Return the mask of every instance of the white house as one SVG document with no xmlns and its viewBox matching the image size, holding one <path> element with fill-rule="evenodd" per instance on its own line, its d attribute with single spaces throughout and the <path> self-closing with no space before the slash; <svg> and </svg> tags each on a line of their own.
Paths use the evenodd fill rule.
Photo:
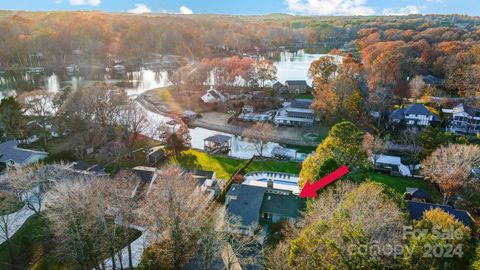
<svg viewBox="0 0 480 270">
<path fill-rule="evenodd" d="M 310 107 L 312 102 L 311 100 L 303 99 L 297 99 L 289 104 L 285 104 L 282 109 L 278 110 L 274 118 L 274 122 L 276 126 L 286 126 L 309 127 L 314 125 L 315 119 L 315 115 L 313 111 Z"/>
<path fill-rule="evenodd" d="M 225 102 L 227 99 L 221 92 L 217 90 L 212 87 L 211 86 L 201 98 L 204 103 L 218 103 Z"/>
<path fill-rule="evenodd" d="M 429 110 L 422 104 L 412 104 L 403 108 L 393 111 L 390 116 L 390 121 L 397 124 L 402 123 L 410 127 L 414 126 L 418 126 L 422 127 L 429 126 L 435 122 L 439 122 L 440 120 L 436 115 Z"/>
<path fill-rule="evenodd" d="M 463 134 L 468 134 L 475 135 L 480 133 L 480 109 L 470 107 L 463 104 L 459 104 L 451 110 L 452 118 L 450 126 L 450 130 L 455 133 L 465 135 Z"/>
<path fill-rule="evenodd" d="M 28 165 L 39 161 L 44 159 L 48 156 L 47 152 L 18 148 L 18 141 L 8 141 L 0 144 L 0 165 L 3 167 L 16 167 Z"/>
<path fill-rule="evenodd" d="M 375 160 L 375 169 L 383 171 L 388 171 L 392 174 L 399 174 L 403 176 L 409 177 L 413 176 L 412 175 L 410 168 L 406 165 L 402 164 L 401 158 L 397 156 L 381 155 L 375 155 L 369 159 L 373 160 L 374 158 Z"/>
</svg>

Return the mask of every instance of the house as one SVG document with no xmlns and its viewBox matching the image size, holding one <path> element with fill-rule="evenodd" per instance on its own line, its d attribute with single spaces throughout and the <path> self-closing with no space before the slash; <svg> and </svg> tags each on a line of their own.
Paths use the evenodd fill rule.
<svg viewBox="0 0 480 270">
<path fill-rule="evenodd" d="M 231 148 L 231 141 L 232 137 L 220 134 L 215 134 L 217 135 L 214 135 L 204 139 L 204 150 L 208 152 L 214 153 L 219 152 L 229 152 Z"/>
<path fill-rule="evenodd" d="M 158 147 L 154 147 L 147 150 L 146 155 L 146 159 L 149 164 L 155 164 L 162 160 L 162 159 L 166 157 L 164 146 L 156 146 Z"/>
<path fill-rule="evenodd" d="M 443 86 L 445 82 L 445 80 L 443 79 L 441 79 L 429 74 L 430 75 L 422 76 L 422 78 L 423 80 L 426 85 L 433 86 Z"/>
<path fill-rule="evenodd" d="M 253 106 L 249 105 L 245 105 L 244 107 L 243 105 L 242 112 L 243 114 L 252 113 L 254 112 L 254 110 Z"/>
<path fill-rule="evenodd" d="M 405 194 L 404 192 L 404 197 L 406 200 L 423 201 L 429 201 L 431 200 L 431 196 L 430 195 L 426 190 L 419 188 L 415 188 L 407 187 L 406 190 Z"/>
<path fill-rule="evenodd" d="M 272 87 L 274 91 L 279 93 L 286 92 L 288 89 L 285 85 L 278 81 L 276 82 L 272 85 Z"/>
<path fill-rule="evenodd" d="M 437 116 L 422 104 L 412 104 L 403 108 L 393 111 L 390 115 L 390 122 L 397 124 L 404 124 L 408 127 L 425 127 L 440 122 L 439 116 Z"/>
<path fill-rule="evenodd" d="M 212 87 L 211 86 L 201 98 L 201 100 L 205 103 L 221 103 L 226 101 L 227 99 L 227 97 L 217 90 Z"/>
<path fill-rule="evenodd" d="M 219 191 L 218 182 L 216 178 L 216 174 L 214 171 L 196 170 L 189 170 L 191 171 L 187 171 L 184 173 L 189 173 L 194 178 L 197 183 L 197 184 L 203 192 L 210 192 L 212 196 L 218 192 Z"/>
<path fill-rule="evenodd" d="M 310 107 L 312 103 L 312 100 L 306 99 L 297 99 L 290 103 L 286 103 L 282 109 L 279 109 L 274 117 L 274 124 L 277 126 L 287 126 L 306 127 L 312 127 L 315 121 L 315 116 L 314 112 Z"/>
<path fill-rule="evenodd" d="M 402 164 L 401 158 L 397 156 L 384 155 L 382 154 L 380 155 L 374 155 L 371 159 L 371 160 L 375 159 L 374 163 L 375 167 L 375 170 L 381 172 L 390 174 L 396 176 L 402 176 L 411 177 L 412 175 L 410 168 L 406 165 Z"/>
<path fill-rule="evenodd" d="M 421 220 L 425 212 L 430 210 L 439 208 L 445 212 L 451 215 L 456 219 L 463 223 L 466 226 L 471 226 L 473 223 L 472 218 L 467 211 L 459 210 L 447 205 L 442 205 L 422 202 L 412 201 L 407 201 L 407 208 L 410 214 L 410 217 L 415 220 Z"/>
<path fill-rule="evenodd" d="M 236 227 L 234 229 L 244 234 L 253 236 L 260 225 L 266 225 L 284 220 L 292 221 L 300 218 L 306 205 L 305 200 L 295 195 L 290 191 L 282 190 L 271 187 L 264 187 L 241 184 L 243 185 L 233 184 L 227 195 L 227 210 L 228 216 L 239 219 L 239 223 L 228 224 Z"/>
<path fill-rule="evenodd" d="M 306 81 L 304 80 L 287 80 L 285 83 L 285 87 L 286 87 L 288 92 L 292 94 L 303 94 L 307 92 L 309 88 L 309 87 Z"/>
<path fill-rule="evenodd" d="M 193 111 L 187 110 L 183 112 L 183 118 L 188 119 L 186 120 L 195 119 L 199 116 L 198 115 L 196 112 Z"/>
<path fill-rule="evenodd" d="M 132 174 L 133 173 L 141 180 L 142 184 L 148 186 L 147 191 L 147 195 L 150 191 L 152 186 L 157 178 L 159 174 L 159 170 L 153 167 L 138 166 L 131 169 Z"/>
<path fill-rule="evenodd" d="M 108 173 L 106 173 L 103 166 L 96 164 L 91 164 L 87 162 L 83 161 L 76 161 L 69 164 L 68 168 L 72 171 L 78 174 L 80 174 L 99 177 L 100 176 L 108 176 Z"/>
<path fill-rule="evenodd" d="M 449 129 L 454 133 L 464 135 L 476 135 L 480 133 L 480 109 L 478 109 L 464 105 L 465 104 L 460 104 L 455 107 L 451 110 L 452 118 Z"/>
<path fill-rule="evenodd" d="M 47 152 L 19 148 L 18 146 L 19 142 L 12 140 L 0 144 L 0 167 L 16 167 L 28 165 L 40 161 L 44 159 L 48 156 Z"/>
</svg>

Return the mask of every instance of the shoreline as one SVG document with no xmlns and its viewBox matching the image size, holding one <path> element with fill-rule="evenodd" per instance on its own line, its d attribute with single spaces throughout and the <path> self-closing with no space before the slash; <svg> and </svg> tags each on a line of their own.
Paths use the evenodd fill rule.
<svg viewBox="0 0 480 270">
<path fill-rule="evenodd" d="M 219 132 L 227 133 L 236 136 L 242 136 L 243 132 L 246 128 L 228 125 L 220 125 L 216 123 L 207 122 L 201 119 L 196 119 L 192 121 L 189 121 L 188 126 L 191 128 L 202 128 Z M 287 145 L 303 147 L 317 147 L 320 142 L 307 142 L 300 139 L 293 139 L 285 137 L 277 136 L 270 141 L 282 145 Z M 169 117 L 170 113 L 159 108 L 154 104 L 144 97 L 152 90 L 150 90 L 137 96 L 136 100 L 146 109 L 151 112 L 167 117 Z M 281 134 L 282 129 L 290 129 L 292 128 L 286 127 L 277 128 Z"/>
</svg>

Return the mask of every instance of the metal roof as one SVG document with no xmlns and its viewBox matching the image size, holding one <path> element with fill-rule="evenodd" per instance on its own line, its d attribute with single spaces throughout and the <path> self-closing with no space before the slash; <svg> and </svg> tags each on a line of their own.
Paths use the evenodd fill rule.
<svg viewBox="0 0 480 270">
<path fill-rule="evenodd" d="M 216 143 L 221 144 L 227 142 L 232 138 L 229 136 L 218 134 L 204 139 L 204 141 L 207 141 Z"/>
</svg>

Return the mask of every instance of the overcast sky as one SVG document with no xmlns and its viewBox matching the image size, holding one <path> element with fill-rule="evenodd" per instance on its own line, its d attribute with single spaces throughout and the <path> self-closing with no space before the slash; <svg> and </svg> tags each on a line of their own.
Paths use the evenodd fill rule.
<svg viewBox="0 0 480 270">
<path fill-rule="evenodd" d="M 54 10 L 101 10 L 109 12 L 120 12 L 143 13 L 153 12 L 158 13 L 166 12 L 187 14 L 198 13 L 235 14 L 246 15 L 259 15 L 273 13 L 288 13 L 300 15 L 392 15 L 423 14 L 457 14 L 480 15 L 480 0 L 133 0 L 13 0 L 0 0 L 0 9 L 17 10 L 47 11 Z"/>
</svg>

